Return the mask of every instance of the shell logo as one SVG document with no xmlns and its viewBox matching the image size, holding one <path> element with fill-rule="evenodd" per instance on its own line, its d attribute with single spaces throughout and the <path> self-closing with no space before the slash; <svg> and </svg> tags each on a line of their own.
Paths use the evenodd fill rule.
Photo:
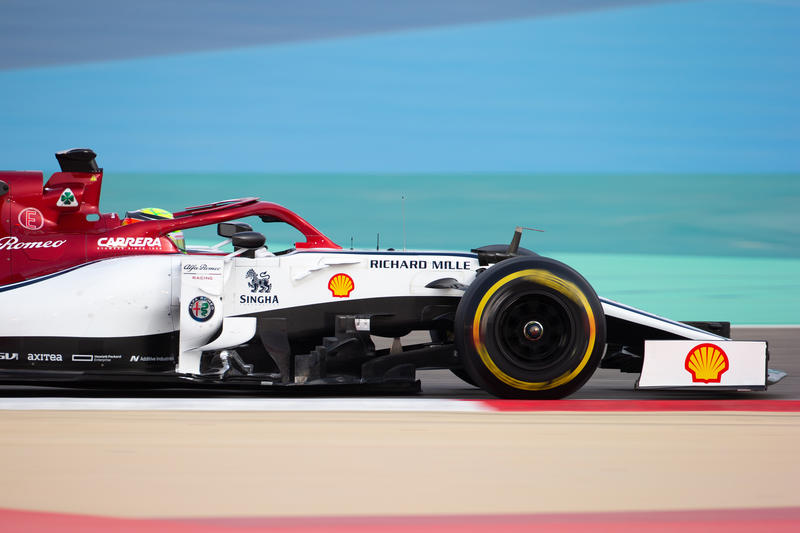
<svg viewBox="0 0 800 533">
<path fill-rule="evenodd" d="M 342 273 L 338 273 L 329 279 L 328 288 L 334 297 L 347 298 L 354 289 L 355 286 L 353 280 L 349 275 Z"/>
<path fill-rule="evenodd" d="M 726 353 L 719 347 L 713 344 L 705 343 L 697 346 L 692 349 L 687 356 L 685 362 L 685 369 L 691 373 L 693 382 L 714 383 L 719 383 L 722 375 L 729 369 L 729 361 Z"/>
</svg>

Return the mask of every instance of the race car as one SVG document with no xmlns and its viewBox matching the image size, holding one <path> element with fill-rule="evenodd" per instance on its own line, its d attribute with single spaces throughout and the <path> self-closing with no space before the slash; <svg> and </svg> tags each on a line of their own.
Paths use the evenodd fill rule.
<svg viewBox="0 0 800 533">
<path fill-rule="evenodd" d="M 501 398 L 560 399 L 579 389 L 599 366 L 640 373 L 639 388 L 725 388 L 762 390 L 784 375 L 767 369 L 767 344 L 762 341 L 731 341 L 728 322 L 681 323 L 598 297 L 590 284 L 573 268 L 520 247 L 522 228 L 516 228 L 511 244 L 478 247 L 468 252 L 343 249 L 301 217 L 282 206 L 253 197 L 222 201 L 171 213 L 157 209 L 134 210 L 125 217 L 98 211 L 103 174 L 91 149 L 72 149 L 55 154 L 61 167 L 44 185 L 42 172 L 0 172 L 1 224 L 0 242 L 0 383 L 74 387 L 192 388 L 253 391 L 342 386 L 418 390 L 417 369 L 449 369 L 464 380 Z M 273 224 L 288 224 L 304 238 L 289 249 L 270 251 L 265 238 Z M 214 225 L 221 241 L 215 245 L 190 243 L 183 231 Z M 429 342 L 403 345 L 411 331 L 429 332 Z M 392 347 L 376 349 L 375 337 L 386 337 Z M 259 222 L 257 232 L 247 220 Z"/>
</svg>

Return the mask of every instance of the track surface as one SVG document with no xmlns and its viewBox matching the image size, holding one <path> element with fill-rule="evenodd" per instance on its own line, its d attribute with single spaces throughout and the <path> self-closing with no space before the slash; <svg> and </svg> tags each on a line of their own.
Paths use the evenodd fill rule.
<svg viewBox="0 0 800 533">
<path fill-rule="evenodd" d="M 123 517 L 178 517 L 313 516 L 548 513 L 655 510 L 694 510 L 800 506 L 800 495 L 795 489 L 800 470 L 795 451 L 800 438 L 800 413 L 696 412 L 591 413 L 495 412 L 486 413 L 368 412 L 1 411 L 0 466 L 7 489 L 0 494 L 1 508 L 92 514 Z"/>
<path fill-rule="evenodd" d="M 274 518 L 267 517 L 179 520 L 128 519 L 4 510 L 0 510 L 0 517 L 6 533 L 105 533 L 109 531 L 120 533 L 167 531 L 174 533 L 370 533 L 378 531 L 386 533 L 498 533 L 550 533 L 554 531 L 569 533 L 609 531 L 615 533 L 670 532 L 679 530 L 683 533 L 749 533 L 756 529 L 767 530 L 771 533 L 796 533 L 800 524 L 800 508 L 771 508 L 770 509 L 667 512 L 589 513 L 577 514 L 467 515 L 356 517 Z"/>
<path fill-rule="evenodd" d="M 778 532 L 800 527 L 800 496 L 795 489 L 800 473 L 795 444 L 800 441 L 800 401 L 800 373 L 797 351 L 800 329 L 736 328 L 734 338 L 769 340 L 772 366 L 791 374 L 768 392 L 690 394 L 631 390 L 636 377 L 601 370 L 577 396 L 578 402 L 550 402 L 526 413 L 533 406 L 510 402 L 488 403 L 507 412 L 426 412 L 359 412 L 356 405 L 398 401 L 391 398 L 349 400 L 351 407 L 335 410 L 167 411 L 153 410 L 20 410 L 20 403 L 41 401 L 33 397 L 0 399 L 0 467 L 7 490 L 0 491 L 0 508 L 132 518 L 177 518 L 169 530 L 317 530 L 470 531 L 473 524 L 500 531 L 529 531 L 541 526 L 581 532 L 586 524 L 617 531 L 684 529 L 688 531 L 745 530 L 740 524 L 769 524 Z M 0 510 L 0 518 L 8 531 L 164 529 L 165 522 L 103 522 L 104 518 L 73 518 Z M 422 372 L 423 396 L 401 399 L 431 406 L 441 398 L 489 398 L 445 371 Z M 96 402 L 111 409 L 114 402 L 101 398 L 79 398 L 68 401 Z M 337 517 L 292 521 L 298 516 Z M 694 412 L 677 412 L 679 404 Z M 464 515 L 484 515 L 467 521 Z M 260 400 L 236 399 L 254 404 Z"/>
</svg>

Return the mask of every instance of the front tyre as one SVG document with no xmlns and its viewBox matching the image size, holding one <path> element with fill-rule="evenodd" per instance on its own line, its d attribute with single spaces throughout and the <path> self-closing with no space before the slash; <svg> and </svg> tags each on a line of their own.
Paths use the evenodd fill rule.
<svg viewBox="0 0 800 533">
<path fill-rule="evenodd" d="M 565 397 L 579 389 L 591 376 L 599 364 L 605 349 L 605 319 L 601 304 L 594 290 L 582 276 L 567 265 L 549 258 L 528 256 L 509 259 L 497 264 L 478 276 L 465 293 L 459 305 L 455 319 L 456 346 L 468 374 L 480 387 L 499 397 L 526 399 L 553 399 Z"/>
</svg>

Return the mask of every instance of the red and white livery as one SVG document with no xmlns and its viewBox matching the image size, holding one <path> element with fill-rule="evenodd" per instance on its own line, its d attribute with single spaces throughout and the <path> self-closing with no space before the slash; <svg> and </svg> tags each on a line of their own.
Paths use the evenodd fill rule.
<svg viewBox="0 0 800 533">
<path fill-rule="evenodd" d="M 91 149 L 78 149 L 57 153 L 62 169 L 44 184 L 41 172 L 0 172 L 0 314 L 0 382 L 59 386 L 210 387 L 257 390 L 266 387 L 388 387 L 417 390 L 416 371 L 421 368 L 449 368 L 463 379 L 503 398 L 559 398 L 574 392 L 586 382 L 598 366 L 642 373 L 640 387 L 763 389 L 782 375 L 768 370 L 766 343 L 736 343 L 728 339 L 729 324 L 720 322 L 680 323 L 598 297 L 587 281 L 571 267 L 519 247 L 520 229 L 509 245 L 491 245 L 465 252 L 343 250 L 303 218 L 282 206 L 253 197 L 223 201 L 184 209 L 173 216 L 124 224 L 115 213 L 100 213 L 99 203 L 103 174 Z M 291 249 L 270 251 L 260 226 L 255 229 L 245 219 L 264 224 L 286 223 L 304 236 Z M 216 226 L 221 242 L 214 246 L 177 246 L 174 233 L 203 226 Z M 402 338 L 415 329 L 430 332 L 431 342 L 403 346 Z M 394 339 L 391 349 L 375 349 L 374 335 Z"/>
</svg>

